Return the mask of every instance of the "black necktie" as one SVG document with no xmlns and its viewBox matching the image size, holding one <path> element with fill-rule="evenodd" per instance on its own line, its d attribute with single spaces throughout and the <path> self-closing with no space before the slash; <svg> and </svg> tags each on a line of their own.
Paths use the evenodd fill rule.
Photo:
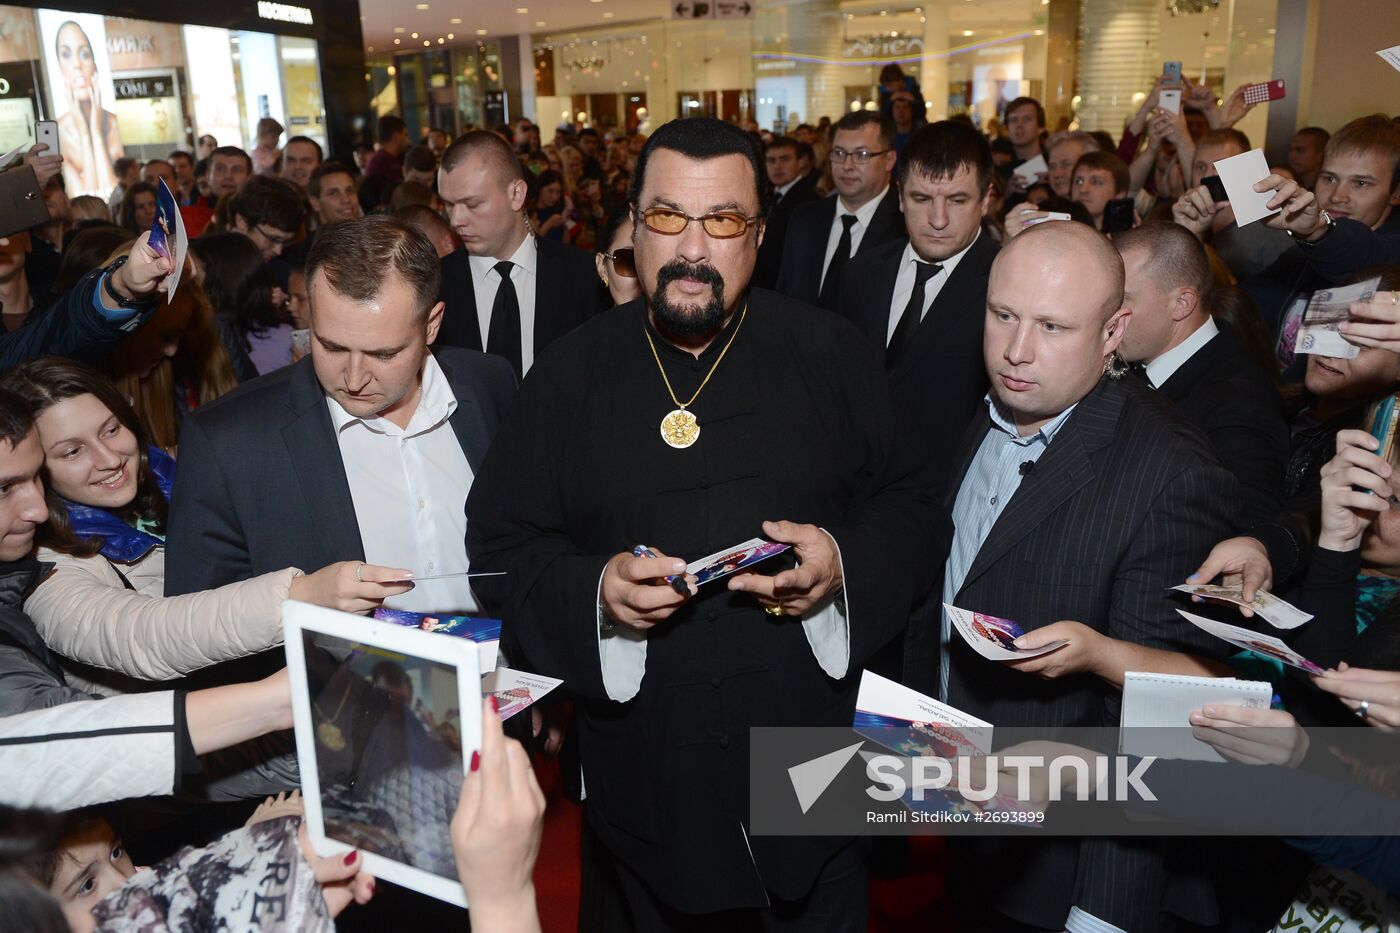
<svg viewBox="0 0 1400 933">
<path fill-rule="evenodd" d="M 494 268 L 500 278 L 500 283 L 494 299 L 488 333 L 486 352 L 504 357 L 511 362 L 518 379 L 523 377 L 520 310 L 517 295 L 511 280 L 511 272 L 515 263 L 509 261 L 499 261 Z"/>
<path fill-rule="evenodd" d="M 886 356 L 887 371 L 893 371 L 921 318 L 927 281 L 942 270 L 942 265 L 914 260 L 916 277 L 911 295 L 897 323 L 889 343 Z"/>
<path fill-rule="evenodd" d="M 821 286 L 818 299 L 819 306 L 831 310 L 835 310 L 839 297 L 840 280 L 842 271 L 850 256 L 852 239 L 851 230 L 857 219 L 852 213 L 840 217 L 843 228 L 835 251 L 826 270 Z"/>
</svg>

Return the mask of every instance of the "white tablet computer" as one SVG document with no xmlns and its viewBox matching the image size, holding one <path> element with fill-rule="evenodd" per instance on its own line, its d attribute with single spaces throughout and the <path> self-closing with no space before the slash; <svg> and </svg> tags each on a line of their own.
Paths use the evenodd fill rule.
<svg viewBox="0 0 1400 933">
<path fill-rule="evenodd" d="M 356 848 L 363 854 L 365 870 L 392 883 L 465 907 L 466 897 L 456 873 L 449 832 L 469 756 L 480 747 L 481 692 L 476 644 L 289 600 L 283 616 L 306 825 L 317 853 L 333 856 Z"/>
</svg>

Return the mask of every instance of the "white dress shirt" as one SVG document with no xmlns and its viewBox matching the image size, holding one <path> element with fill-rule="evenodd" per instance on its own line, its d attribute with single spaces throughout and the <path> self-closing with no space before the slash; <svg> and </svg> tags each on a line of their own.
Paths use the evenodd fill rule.
<svg viewBox="0 0 1400 933">
<path fill-rule="evenodd" d="M 864 232 L 868 229 L 873 216 L 883 200 L 891 194 L 892 186 L 888 184 L 882 192 L 868 201 L 855 211 L 849 210 L 838 195 L 833 195 L 836 201 L 836 210 L 830 229 L 822 266 L 822 276 L 823 280 L 836 251 L 843 229 L 842 216 L 853 215 L 857 218 L 851 229 L 851 244 L 848 259 L 855 256 L 860 247 Z"/>
<path fill-rule="evenodd" d="M 1145 368 L 1146 375 L 1154 388 L 1160 387 L 1199 350 L 1220 332 L 1212 316 L 1207 316 L 1203 324 L 1180 344 L 1148 363 Z"/>
<path fill-rule="evenodd" d="M 912 296 L 916 281 L 916 261 L 924 261 L 914 251 L 911 243 L 906 245 L 895 282 L 887 326 L 886 345 L 892 337 L 900 317 Z M 938 262 L 942 267 L 941 271 L 927 280 L 924 290 L 924 299 L 919 318 L 920 323 L 961 260 L 977 241 L 982 232 L 980 226 L 977 233 L 967 247 L 947 259 Z"/>
<path fill-rule="evenodd" d="M 537 283 L 537 248 L 534 235 L 528 233 L 509 260 L 514 263 L 511 273 L 511 280 L 515 288 L 520 312 L 521 336 L 522 375 L 528 372 L 533 363 L 534 326 Z M 487 348 L 493 306 L 501 281 L 495 267 L 500 260 L 493 257 L 470 255 L 469 262 L 473 278 L 473 284 L 482 348 Z"/>
<path fill-rule="evenodd" d="M 326 397 L 353 501 L 366 560 L 369 564 L 410 570 L 417 577 L 467 571 L 465 503 L 474 475 L 448 419 L 459 404 L 437 362 L 430 354 L 424 362 L 420 400 L 405 430 L 383 417 L 360 418 L 347 413 L 333 397 Z M 477 612 L 478 606 L 466 578 L 420 582 L 408 593 L 384 601 L 388 607 L 420 612 Z"/>
</svg>

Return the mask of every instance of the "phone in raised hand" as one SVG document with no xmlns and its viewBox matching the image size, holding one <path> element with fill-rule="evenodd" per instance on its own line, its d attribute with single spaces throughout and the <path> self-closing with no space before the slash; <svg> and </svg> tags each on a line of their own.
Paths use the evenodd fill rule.
<svg viewBox="0 0 1400 933">
<path fill-rule="evenodd" d="M 1252 105 L 1280 99 L 1286 96 L 1285 82 L 1282 78 L 1254 84 L 1246 86 L 1243 93 L 1243 97 L 1245 105 Z"/>
<path fill-rule="evenodd" d="M 47 150 L 42 154 L 47 155 L 60 155 L 58 124 L 54 121 L 38 121 L 35 125 L 35 135 L 36 143 L 47 145 Z"/>
<path fill-rule="evenodd" d="M 1164 62 L 1162 75 L 1166 86 L 1179 87 L 1182 85 L 1182 61 L 1168 61 Z"/>
</svg>

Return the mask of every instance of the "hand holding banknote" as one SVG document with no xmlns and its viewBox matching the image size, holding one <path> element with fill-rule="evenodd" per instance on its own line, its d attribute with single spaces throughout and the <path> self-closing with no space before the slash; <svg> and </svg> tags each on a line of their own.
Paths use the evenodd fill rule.
<svg viewBox="0 0 1400 933">
<path fill-rule="evenodd" d="M 1350 307 L 1350 319 L 1340 324 L 1340 333 L 1351 343 L 1359 347 L 1378 348 L 1400 353 L 1400 290 L 1382 290 L 1376 292 L 1369 301 L 1353 303 Z"/>
</svg>

